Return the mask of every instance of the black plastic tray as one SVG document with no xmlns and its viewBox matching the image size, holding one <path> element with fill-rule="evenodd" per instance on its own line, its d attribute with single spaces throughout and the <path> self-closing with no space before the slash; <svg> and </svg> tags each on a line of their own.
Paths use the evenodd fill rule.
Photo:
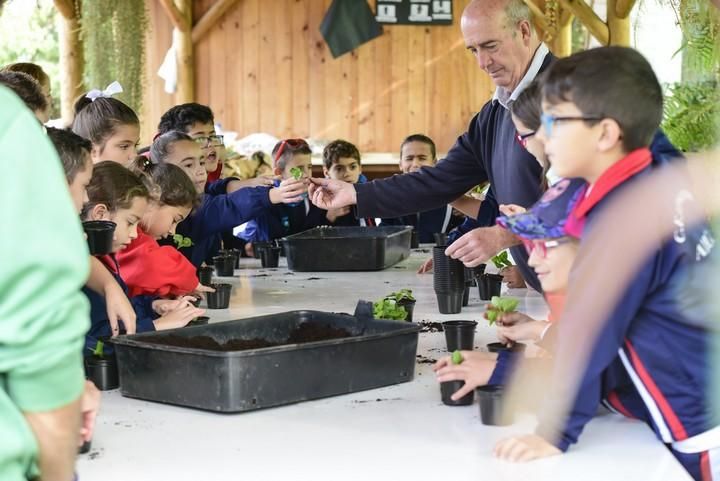
<svg viewBox="0 0 720 481">
<path fill-rule="evenodd" d="M 380 270 L 390 267 L 409 256 L 412 226 L 381 226 L 379 227 L 319 227 L 286 237 L 283 241 L 289 269 L 297 271 L 369 271 Z"/>
<path fill-rule="evenodd" d="M 370 389 L 413 380 L 418 338 L 419 326 L 412 323 L 359 318 L 351 315 L 311 311 L 292 311 L 277 314 L 180 329 L 118 337 L 113 340 L 118 363 L 121 393 L 125 396 L 219 412 L 241 412 Z M 283 342 L 292 330 L 301 324 L 310 321 L 348 330 L 353 337 L 323 341 L 230 352 L 178 347 L 149 343 L 152 337 L 170 334 L 183 337 L 208 336 L 221 343 L 231 339 L 245 339 L 262 338 L 272 342 Z"/>
</svg>

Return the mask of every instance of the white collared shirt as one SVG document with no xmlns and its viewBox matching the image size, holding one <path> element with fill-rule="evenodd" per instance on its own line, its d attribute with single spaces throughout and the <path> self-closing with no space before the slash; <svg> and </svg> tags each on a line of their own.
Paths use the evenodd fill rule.
<svg viewBox="0 0 720 481">
<path fill-rule="evenodd" d="M 546 56 L 549 52 L 548 47 L 542 42 L 538 48 L 537 48 L 532 61 L 525 75 L 515 89 L 510 94 L 504 87 L 497 87 L 494 94 L 493 99 L 498 101 L 505 109 L 509 109 L 510 105 L 535 78 L 537 76 Z"/>
</svg>

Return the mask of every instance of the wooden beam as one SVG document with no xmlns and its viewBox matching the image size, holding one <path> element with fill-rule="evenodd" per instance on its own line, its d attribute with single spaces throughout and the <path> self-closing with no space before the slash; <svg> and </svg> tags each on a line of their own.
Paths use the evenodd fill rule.
<svg viewBox="0 0 720 481">
<path fill-rule="evenodd" d="M 560 0 L 561 5 L 566 9 L 570 10 L 586 27 L 591 34 L 603 45 L 608 45 L 610 37 L 609 29 L 607 24 L 601 20 L 588 4 L 583 0 Z"/>
<path fill-rule="evenodd" d="M 565 21 L 567 22 L 561 22 L 558 26 L 558 30 L 552 42 L 552 53 L 558 57 L 566 57 L 572 54 L 572 22 Z"/>
<path fill-rule="evenodd" d="M 627 18 L 635 4 L 636 0 L 618 0 L 615 5 L 615 14 L 616 18 L 622 19 Z"/>
<path fill-rule="evenodd" d="M 217 0 L 195 25 L 192 29 L 192 39 L 193 43 L 197 43 L 217 22 L 238 0 Z"/>
<path fill-rule="evenodd" d="M 84 65 L 82 41 L 80 35 L 80 23 L 78 17 L 74 14 L 70 18 L 63 16 L 60 20 L 59 33 L 60 67 L 60 84 L 61 116 L 65 125 L 69 125 L 74 116 L 74 105 L 76 100 L 84 91 L 82 80 Z"/>
<path fill-rule="evenodd" d="M 617 6 L 622 0 L 607 0 L 607 24 L 609 32 L 609 40 L 608 45 L 621 46 L 630 46 L 630 20 L 629 16 L 622 18 L 616 14 Z"/>
<path fill-rule="evenodd" d="M 173 2 L 173 0 L 159 0 L 160 4 L 163 8 L 168 17 L 171 21 L 174 27 L 182 32 L 189 32 L 191 24 L 187 22 L 183 14 Z"/>
<path fill-rule="evenodd" d="M 531 11 L 538 26 L 543 30 L 547 30 L 547 22 L 543 10 L 532 0 L 524 0 L 524 3 L 528 6 Z"/>
<path fill-rule="evenodd" d="M 64 19 L 72 19 L 76 17 L 76 14 L 74 0 L 54 0 L 54 4 L 57 9 L 60 13 Z"/>
<path fill-rule="evenodd" d="M 194 65 L 193 46 L 191 33 L 190 29 L 182 30 L 176 27 L 173 31 L 173 42 L 176 47 L 178 77 L 177 80 L 177 90 L 175 94 L 175 104 L 193 102 L 195 98 Z M 174 0 L 174 5 L 179 13 L 182 15 L 182 23 L 186 25 L 192 25 L 192 0 Z"/>
</svg>

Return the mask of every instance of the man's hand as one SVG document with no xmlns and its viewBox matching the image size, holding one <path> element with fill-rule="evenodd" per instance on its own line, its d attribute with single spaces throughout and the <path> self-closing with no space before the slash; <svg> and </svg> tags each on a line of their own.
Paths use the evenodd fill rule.
<svg viewBox="0 0 720 481">
<path fill-rule="evenodd" d="M 494 449 L 494 455 L 498 458 L 513 462 L 525 462 L 541 458 L 562 454 L 559 449 L 538 435 L 532 434 L 516 437 L 512 437 L 501 441 L 497 443 Z"/>
<path fill-rule="evenodd" d="M 326 216 L 327 220 L 331 223 L 333 223 L 339 218 L 343 217 L 351 212 L 351 208 L 348 206 L 343 207 L 336 209 L 328 209 Z"/>
<path fill-rule="evenodd" d="M 336 209 L 343 207 L 354 205 L 357 203 L 357 195 L 353 184 L 333 179 L 327 179 L 309 178 L 310 183 L 309 190 L 309 196 L 314 205 L 325 210 Z"/>
<path fill-rule="evenodd" d="M 278 187 L 269 189 L 269 195 L 271 203 L 275 204 L 286 203 L 293 203 L 303 201 L 303 196 L 307 191 L 306 179 L 297 180 L 293 178 L 283 180 Z"/>
<path fill-rule="evenodd" d="M 474 267 L 486 262 L 498 253 L 507 248 L 518 243 L 517 239 L 513 234 L 499 226 L 493 226 L 491 227 L 483 227 L 474 229 L 462 236 L 451 244 L 445 251 L 446 255 L 461 260 L 467 267 Z"/>
</svg>

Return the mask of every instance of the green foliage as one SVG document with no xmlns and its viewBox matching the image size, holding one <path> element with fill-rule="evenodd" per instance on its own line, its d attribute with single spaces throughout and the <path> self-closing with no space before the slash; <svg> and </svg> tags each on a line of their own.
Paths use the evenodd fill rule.
<svg viewBox="0 0 720 481">
<path fill-rule="evenodd" d="M 59 117 L 59 103 L 60 81 L 58 32 L 56 26 L 57 11 L 52 0 L 37 0 L 33 2 L 23 1 L 9 2 L 4 8 L 0 17 L 0 32 L 5 32 L 0 37 L 0 66 L 18 62 L 31 62 L 40 65 L 49 76 L 51 80 L 51 93 L 53 97 L 52 107 L 50 112 L 51 118 Z"/>
<path fill-rule="evenodd" d="M 496 255 L 491 260 L 496 267 L 500 269 L 507 267 L 513 266 L 512 262 L 510 261 L 508 251 L 504 251 Z"/>
<path fill-rule="evenodd" d="M 104 357 L 104 342 L 100 340 L 97 340 L 95 348 L 92 351 L 93 355 L 97 357 L 102 358 Z"/>
<path fill-rule="evenodd" d="M 400 320 L 405 320 L 407 317 L 407 312 L 404 307 L 397 305 L 396 299 L 388 299 L 386 298 L 373 303 L 373 316 L 377 319 Z"/>
<path fill-rule="evenodd" d="M 512 297 L 505 297 L 493 296 L 489 307 L 485 313 L 490 325 L 493 325 L 496 321 L 500 314 L 514 312 L 519 304 L 519 300 Z"/>
<path fill-rule="evenodd" d="M 386 296 L 385 299 L 393 299 L 397 301 L 402 301 L 404 300 L 413 301 L 417 300 L 412 296 L 412 290 L 408 289 L 402 289 L 392 293 Z"/>
<path fill-rule="evenodd" d="M 289 170 L 292 176 L 295 180 L 300 180 L 303 176 L 303 171 L 301 168 L 297 167 L 293 167 Z"/>
<path fill-rule="evenodd" d="M 461 353 L 459 350 L 455 350 L 452 354 L 451 359 L 452 363 L 456 365 L 458 365 L 462 363 L 463 362 L 463 358 Z"/>
<path fill-rule="evenodd" d="M 193 246 L 193 243 L 191 238 L 182 236 L 181 234 L 176 234 L 174 235 L 173 236 L 173 240 L 177 247 L 180 248 L 185 248 Z"/>
<path fill-rule="evenodd" d="M 720 85 L 715 80 L 702 82 L 673 84 L 668 90 L 665 101 L 663 129 L 676 147 L 685 152 L 699 151 L 711 148 L 720 142 Z"/>
<path fill-rule="evenodd" d="M 124 92 L 118 95 L 119 99 L 126 103 L 137 112 L 141 111 L 145 65 L 145 38 L 148 27 L 148 17 L 144 0 L 81 0 L 81 21 L 85 58 L 85 82 L 91 88 L 103 89 L 115 79 L 123 86 Z"/>
</svg>

